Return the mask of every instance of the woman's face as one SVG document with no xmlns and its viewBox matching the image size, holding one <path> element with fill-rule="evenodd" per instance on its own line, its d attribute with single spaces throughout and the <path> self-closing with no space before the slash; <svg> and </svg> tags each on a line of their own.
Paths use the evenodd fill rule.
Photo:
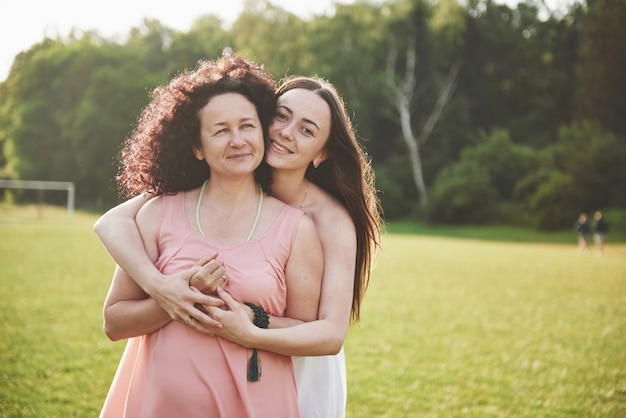
<svg viewBox="0 0 626 418">
<path fill-rule="evenodd" d="M 276 114 L 269 128 L 269 144 L 266 155 L 266 162 L 274 169 L 297 169 L 306 168 L 312 161 L 321 162 L 327 157 L 323 149 L 329 137 L 331 124 L 331 115 L 329 106 L 320 96 L 306 89 L 295 89 L 288 91 L 278 98 Z"/>
<path fill-rule="evenodd" d="M 262 127 L 255 107 L 245 96 L 235 93 L 226 93 L 215 96 L 199 111 L 201 147 L 194 150 L 195 157 L 201 160 L 205 159 L 211 170 L 211 175 L 244 176 L 253 173 L 262 161 L 264 153 L 264 141 Z"/>
</svg>

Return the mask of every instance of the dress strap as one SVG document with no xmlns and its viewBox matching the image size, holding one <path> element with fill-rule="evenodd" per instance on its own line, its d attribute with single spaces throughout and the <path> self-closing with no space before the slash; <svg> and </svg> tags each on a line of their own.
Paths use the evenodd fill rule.
<svg viewBox="0 0 626 418">
<path fill-rule="evenodd" d="M 261 185 L 259 185 L 259 203 L 258 203 L 256 216 L 252 227 L 248 236 L 245 242 L 249 242 L 256 228 L 259 219 L 262 206 L 263 196 L 263 191 Z"/>
<path fill-rule="evenodd" d="M 200 221 L 200 210 L 202 199 L 203 193 L 206 185 L 208 181 L 208 179 L 203 182 L 199 195 L 196 210 L 196 221 L 197 227 L 199 231 L 203 237 L 205 235 L 202 229 Z"/>
</svg>

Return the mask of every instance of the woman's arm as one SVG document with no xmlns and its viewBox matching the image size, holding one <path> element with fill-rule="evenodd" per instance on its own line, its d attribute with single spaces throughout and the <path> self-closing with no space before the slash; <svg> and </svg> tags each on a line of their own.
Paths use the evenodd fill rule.
<svg viewBox="0 0 626 418">
<path fill-rule="evenodd" d="M 150 295 L 152 290 L 163 277 L 146 253 L 139 231 L 134 219 L 140 210 L 153 196 L 144 193 L 126 201 L 108 211 L 98 219 L 94 225 L 94 231 L 117 264 L 121 267 Z"/>
<path fill-rule="evenodd" d="M 322 247 L 314 224 L 311 218 L 305 215 L 301 217 L 286 266 L 285 271 L 287 298 L 286 302 L 285 317 L 291 318 L 303 321 L 312 321 L 317 319 L 320 300 L 321 284 L 323 272 L 323 262 Z"/>
<path fill-rule="evenodd" d="M 215 255 L 199 262 L 191 269 L 168 276 L 162 275 L 155 266 L 146 252 L 135 218 L 140 210 L 152 198 L 147 193 L 133 198 L 109 210 L 94 224 L 94 230 L 111 256 L 122 269 L 151 297 L 158 303 L 171 319 L 184 321 L 191 315 L 198 320 L 189 324 L 195 329 L 201 332 L 208 332 L 203 325 L 216 325 L 215 321 L 195 308 L 194 304 L 209 305 L 221 305 L 222 302 L 196 291 L 189 287 L 189 281 L 194 274 L 200 272 L 207 276 L 207 269 L 219 278 L 224 271 L 215 271 L 214 266 L 208 264 Z M 158 224 L 157 218 L 154 225 Z"/>
<path fill-rule="evenodd" d="M 115 272 L 109 292 L 105 301 L 104 314 L 104 327 L 106 335 L 113 341 L 152 333 L 171 321 L 166 312 L 137 285 L 123 270 L 118 267 Z M 140 228 L 146 252 L 146 256 L 152 266 L 158 257 L 158 250 L 156 242 L 156 232 L 162 204 L 162 199 L 156 199 L 142 207 L 138 217 L 141 221 Z"/>
<path fill-rule="evenodd" d="M 138 286 L 123 270 L 117 267 L 104 305 L 104 333 L 113 341 L 149 334 L 168 324 L 171 320 L 165 311 Z"/>
<path fill-rule="evenodd" d="M 212 309 L 210 313 L 223 325 L 222 329 L 214 330 L 216 334 L 247 347 L 254 347 L 286 355 L 303 356 L 329 355 L 338 353 L 342 347 L 349 324 L 353 290 L 356 248 L 356 238 L 354 225 L 346 210 L 337 206 L 316 219 L 316 226 L 322 245 L 324 261 L 324 269 L 318 320 L 299 324 L 288 328 L 275 329 L 272 323 L 274 318 L 270 319 L 270 329 L 260 329 L 251 324 L 247 310 L 231 298 L 226 292 L 219 290 L 218 293 L 229 307 L 230 311 Z"/>
</svg>

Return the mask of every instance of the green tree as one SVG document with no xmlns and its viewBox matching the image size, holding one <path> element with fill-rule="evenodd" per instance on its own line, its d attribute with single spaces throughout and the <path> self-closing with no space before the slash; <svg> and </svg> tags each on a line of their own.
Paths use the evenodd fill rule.
<svg viewBox="0 0 626 418">
<path fill-rule="evenodd" d="M 71 180 L 73 157 L 62 135 L 62 122 L 68 110 L 76 100 L 76 94 L 83 79 L 68 71 L 73 60 L 81 59 L 77 54 L 77 50 L 66 48 L 62 42 L 48 39 L 34 46 L 21 58 L 19 71 L 12 71 L 7 82 L 11 87 L 7 100 L 11 104 L 6 117 L 11 123 L 7 130 L 7 139 L 6 152 L 9 171 L 22 179 L 59 180 Z M 89 59 L 86 55 L 83 59 Z"/>
<path fill-rule="evenodd" d="M 439 217 L 443 207 L 447 207 L 449 213 L 462 213 L 464 221 L 500 223 L 528 223 L 530 219 L 525 210 L 528 205 L 522 198 L 528 198 L 528 190 L 525 194 L 520 191 L 521 184 L 529 187 L 527 178 L 537 172 L 543 165 L 541 155 L 529 147 L 513 143 L 507 130 L 496 129 L 489 134 L 481 133 L 478 140 L 478 144 L 463 150 L 460 160 L 442 171 L 437 178 L 434 188 L 436 192 L 436 202 L 433 217 Z M 462 187 L 467 187 L 470 193 L 478 193 L 474 199 L 468 196 L 466 192 L 462 192 L 463 200 L 453 196 Z M 477 186 L 468 186 L 468 182 L 478 182 Z M 472 214 L 473 209 L 476 213 Z"/>
<path fill-rule="evenodd" d="M 611 206 L 620 207 L 626 207 L 626 196 L 623 190 L 626 183 L 626 141 L 605 129 L 597 122 L 583 121 L 561 128 L 559 134 L 559 142 L 552 148 L 555 168 L 571 178 L 576 188 L 580 209 L 589 210 Z"/>
<path fill-rule="evenodd" d="M 114 180 L 117 169 L 116 157 L 126 136 L 130 133 L 141 108 L 149 101 L 148 90 L 162 81 L 154 75 L 152 79 L 127 57 L 115 65 L 107 65 L 92 71 L 90 85 L 86 90 L 79 105 L 72 113 L 72 119 L 67 121 L 64 134 L 78 158 L 74 166 L 73 178 L 81 198 L 95 203 L 99 206 L 109 205 L 116 200 L 117 194 Z"/>
<path fill-rule="evenodd" d="M 172 41 L 169 51 L 168 73 L 172 75 L 184 69 L 193 68 L 200 59 L 215 59 L 222 53 L 225 48 L 232 47 L 234 43 L 233 39 L 229 32 L 223 28 L 223 24 L 217 16 L 207 15 L 196 19 L 188 32 L 174 32 L 172 35 Z"/>
<path fill-rule="evenodd" d="M 6 117 L 12 121 L 7 131 L 7 167 L 17 178 L 76 182 L 77 188 L 77 202 L 110 204 L 116 195 L 111 183 L 115 172 L 113 160 L 121 143 L 130 130 L 141 106 L 147 102 L 146 89 L 166 79 L 162 71 L 150 74 L 133 59 L 137 57 L 133 48 L 123 48 L 116 44 L 104 41 L 95 34 L 88 33 L 79 38 L 71 37 L 66 41 L 47 40 L 33 47 L 24 58 L 19 72 L 12 73 L 8 82 L 11 87 L 10 102 L 14 104 Z"/>
<path fill-rule="evenodd" d="M 470 160 L 475 161 L 487 170 L 492 184 L 497 192 L 499 198 L 503 200 L 510 200 L 514 198 L 517 185 L 519 181 L 539 168 L 539 161 L 536 157 L 534 150 L 529 147 L 513 143 L 508 132 L 502 129 L 495 129 L 489 134 L 484 132 L 480 133 L 479 143 L 475 146 L 466 148 L 461 156 L 463 161 Z"/>
<path fill-rule="evenodd" d="M 583 118 L 597 120 L 608 130 L 624 135 L 626 131 L 626 100 L 623 95 L 626 90 L 626 33 L 626 2 L 622 0 L 587 0 L 589 11 L 585 17 L 582 36 L 580 71 L 580 86 L 578 100 L 578 115 Z"/>
<path fill-rule="evenodd" d="M 458 94 L 466 97 L 471 105 L 471 119 L 477 128 L 487 130 L 497 126 L 506 127 L 515 141 L 541 147 L 555 141 L 557 127 L 570 121 L 572 104 L 571 100 L 572 86 L 576 84 L 573 71 L 578 43 L 576 22 L 558 21 L 554 17 L 544 20 L 539 19 L 538 9 L 533 2 L 519 3 L 515 9 L 489 0 L 474 0 L 469 3 L 464 44 L 464 70 L 460 77 Z"/>
<path fill-rule="evenodd" d="M 244 9 L 233 24 L 230 30 L 233 42 L 232 46 L 235 51 L 265 64 L 267 68 L 278 80 L 287 74 L 300 74 L 307 75 L 302 72 L 302 62 L 307 62 L 310 58 L 307 50 L 301 47 L 301 43 L 306 35 L 305 24 L 299 17 L 279 7 L 273 5 L 267 0 L 262 1 L 244 0 Z"/>
<path fill-rule="evenodd" d="M 125 48 L 132 50 L 135 55 L 134 60 L 135 64 L 141 67 L 148 72 L 159 72 L 168 77 L 169 49 L 172 43 L 175 31 L 165 26 L 155 19 L 144 19 L 141 26 L 131 28 Z"/>
<path fill-rule="evenodd" d="M 432 190 L 432 200 L 428 210 L 431 220 L 438 223 L 460 224 L 469 223 L 486 223 L 493 219 L 493 214 L 497 199 L 497 192 L 491 183 L 491 179 L 487 168 L 472 160 L 465 160 L 444 168 L 439 175 Z"/>
<path fill-rule="evenodd" d="M 425 105 L 418 106 L 414 104 L 425 101 L 421 96 L 432 89 L 434 84 L 432 48 L 427 22 L 431 12 L 424 2 L 418 1 L 410 17 L 408 24 L 406 47 L 406 56 L 403 57 L 404 69 L 401 76 L 396 75 L 398 52 L 396 37 L 391 38 L 386 75 L 386 81 L 391 103 L 397 113 L 397 122 L 400 126 L 403 139 L 408 149 L 413 176 L 421 208 L 426 209 L 428 205 L 428 195 L 423 173 L 422 154 L 421 149 L 429 139 L 442 114 L 443 110 L 450 100 L 455 89 L 457 76 L 461 66 L 461 61 L 457 60 L 451 67 L 442 84 L 438 95 L 431 110 L 424 112 L 415 111 L 415 107 L 425 108 Z M 428 114 L 428 118 L 424 119 L 420 128 L 415 127 L 414 119 L 419 119 L 418 114 Z"/>
<path fill-rule="evenodd" d="M 576 208 L 580 207 L 580 194 L 572 178 L 566 174 L 556 171 L 547 171 L 542 181 L 539 185 L 530 202 L 530 208 L 533 213 L 533 217 L 538 228 L 544 230 L 557 230 L 571 225 L 580 211 Z"/>
<path fill-rule="evenodd" d="M 568 225 L 579 210 L 626 206 L 620 185 L 626 184 L 622 168 L 626 160 L 621 73 L 624 69 L 622 0 L 589 0 L 589 8 L 576 3 L 566 15 L 539 17 L 540 0 L 527 0 L 514 8 L 488 0 L 470 0 L 466 6 L 454 1 L 395 0 L 387 3 L 365 0 L 335 5 L 335 13 L 302 19 L 266 1 L 247 1 L 243 12 L 232 27 L 225 29 L 218 17 L 201 16 L 187 33 L 173 30 L 152 19 L 131 30 L 124 44 L 101 38 L 97 33 L 72 32 L 64 39 L 46 39 L 16 56 L 10 75 L 0 86 L 0 175 L 28 179 L 70 180 L 78 184 L 78 204 L 114 204 L 115 155 L 153 88 L 203 58 L 216 58 L 226 46 L 264 63 L 278 80 L 287 74 L 318 75 L 332 82 L 342 94 L 360 139 L 372 158 L 387 217 L 404 217 L 417 210 L 417 192 L 412 186 L 411 160 L 389 102 L 384 95 L 391 38 L 397 46 L 396 72 L 400 80 L 408 62 L 407 45 L 415 41 L 414 79 L 419 81 L 410 105 L 411 127 L 418 133 L 427 122 L 449 69 L 461 53 L 463 64 L 453 95 L 420 149 L 424 182 L 434 203 L 433 219 L 455 222 L 493 222 L 535 218 L 539 226 Z M 409 22 L 415 24 L 414 36 L 408 37 Z"/>
</svg>

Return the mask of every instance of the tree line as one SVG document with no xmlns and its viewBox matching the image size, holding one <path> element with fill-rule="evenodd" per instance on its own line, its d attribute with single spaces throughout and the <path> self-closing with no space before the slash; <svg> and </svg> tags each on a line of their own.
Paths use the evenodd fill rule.
<svg viewBox="0 0 626 418">
<path fill-rule="evenodd" d="M 48 37 L 16 56 L 8 78 L 0 84 L 0 178 L 70 181 L 76 183 L 77 205 L 101 210 L 120 202 L 114 182 L 117 155 L 143 107 L 149 102 L 151 89 L 204 58 L 217 58 L 226 47 L 264 63 L 277 80 L 292 74 L 321 76 L 334 84 L 343 95 L 363 146 L 368 150 L 376 175 L 386 219 L 415 218 L 438 223 L 498 223 L 530 225 L 543 229 L 568 228 L 580 212 L 604 209 L 626 218 L 626 76 L 626 2 L 622 0 L 591 0 L 572 4 L 565 14 L 548 13 L 540 0 L 527 0 L 513 7 L 487 0 L 437 0 L 358 1 L 336 5 L 334 14 L 302 19 L 266 1 L 246 1 L 242 14 L 228 27 L 215 15 L 199 16 L 187 32 L 172 30 L 157 20 L 145 20 L 122 40 L 108 39 L 95 32 L 74 30 L 66 36 Z"/>
</svg>

